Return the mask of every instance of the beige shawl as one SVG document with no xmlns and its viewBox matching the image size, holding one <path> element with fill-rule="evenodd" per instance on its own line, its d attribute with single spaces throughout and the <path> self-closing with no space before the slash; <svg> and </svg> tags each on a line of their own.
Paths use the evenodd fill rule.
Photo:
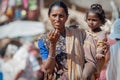
<svg viewBox="0 0 120 80">
<path fill-rule="evenodd" d="M 83 44 L 85 36 L 85 34 L 84 30 L 76 28 L 77 29 L 74 29 L 66 28 L 66 51 L 68 54 L 68 58 L 67 62 L 68 66 L 68 74 L 69 80 L 83 80 L 81 79 L 82 77 L 82 73 L 84 62 L 84 57 Z"/>
</svg>

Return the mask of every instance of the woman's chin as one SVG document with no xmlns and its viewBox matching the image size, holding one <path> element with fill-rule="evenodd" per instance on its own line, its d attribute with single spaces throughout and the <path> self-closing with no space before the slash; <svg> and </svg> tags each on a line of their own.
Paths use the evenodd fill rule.
<svg viewBox="0 0 120 80">
<path fill-rule="evenodd" d="M 64 29 L 64 27 L 61 27 L 61 25 L 58 26 L 57 24 L 55 27 L 55 29 L 59 30 L 59 31 Z"/>
<path fill-rule="evenodd" d="M 60 26 L 54 26 L 56 27 L 54 28 L 59 30 L 60 28 Z"/>
<path fill-rule="evenodd" d="M 57 29 L 59 32 L 60 30 L 60 28 L 54 28 Z"/>
</svg>

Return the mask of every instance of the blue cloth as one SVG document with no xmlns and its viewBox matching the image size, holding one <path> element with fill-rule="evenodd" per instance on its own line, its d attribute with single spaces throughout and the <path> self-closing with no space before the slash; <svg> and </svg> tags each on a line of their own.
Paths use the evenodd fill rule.
<svg viewBox="0 0 120 80">
<path fill-rule="evenodd" d="M 38 44 L 40 51 L 40 53 L 42 60 L 46 60 L 48 58 L 48 54 L 49 54 L 48 50 L 45 46 L 43 41 L 41 39 L 40 41 L 39 39 Z"/>
<path fill-rule="evenodd" d="M 3 75 L 1 71 L 0 74 L 0 80 L 3 80 Z"/>
<path fill-rule="evenodd" d="M 21 17 L 21 9 L 16 9 L 15 12 L 15 19 L 20 19 Z"/>
</svg>

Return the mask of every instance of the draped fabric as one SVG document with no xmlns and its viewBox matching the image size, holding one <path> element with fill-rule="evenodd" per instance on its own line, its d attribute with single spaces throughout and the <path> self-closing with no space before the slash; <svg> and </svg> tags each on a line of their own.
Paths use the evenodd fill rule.
<svg viewBox="0 0 120 80">
<path fill-rule="evenodd" d="M 107 69 L 106 74 L 107 72 L 107 80 L 120 80 L 120 40 L 118 41 L 110 47 L 110 59 Z"/>
<path fill-rule="evenodd" d="M 84 30 L 78 29 L 70 29 L 66 28 L 66 51 L 68 54 L 67 65 L 68 63 L 68 74 L 69 80 L 82 80 L 82 73 L 84 62 L 84 57 L 83 44 L 85 36 Z"/>
<path fill-rule="evenodd" d="M 82 80 L 81 77 L 82 77 L 82 73 L 84 62 L 84 58 L 83 45 L 84 39 L 86 36 L 85 31 L 81 29 L 75 28 L 77 29 L 70 28 L 66 28 L 66 33 L 64 38 L 62 35 L 61 35 L 56 45 L 56 63 L 55 70 L 54 70 L 52 78 L 50 79 L 49 80 Z M 50 53 L 46 51 L 49 50 L 49 41 L 46 33 L 45 35 L 41 36 L 40 40 L 39 40 L 38 44 L 40 48 L 40 53 L 43 60 L 47 59 L 47 57 L 49 54 Z M 48 79 L 49 78 L 45 79 L 46 80 L 48 80 Z M 43 46 L 44 44 L 44 48 Z M 49 76 L 48 74 L 47 76 Z"/>
</svg>

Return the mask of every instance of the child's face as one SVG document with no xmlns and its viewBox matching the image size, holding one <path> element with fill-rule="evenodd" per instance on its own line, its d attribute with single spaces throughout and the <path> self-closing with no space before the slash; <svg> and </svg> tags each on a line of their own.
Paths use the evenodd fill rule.
<svg viewBox="0 0 120 80">
<path fill-rule="evenodd" d="M 101 20 L 100 19 L 97 15 L 97 14 L 90 12 L 89 12 L 86 20 L 89 27 L 93 30 L 101 26 L 102 24 Z"/>
</svg>

